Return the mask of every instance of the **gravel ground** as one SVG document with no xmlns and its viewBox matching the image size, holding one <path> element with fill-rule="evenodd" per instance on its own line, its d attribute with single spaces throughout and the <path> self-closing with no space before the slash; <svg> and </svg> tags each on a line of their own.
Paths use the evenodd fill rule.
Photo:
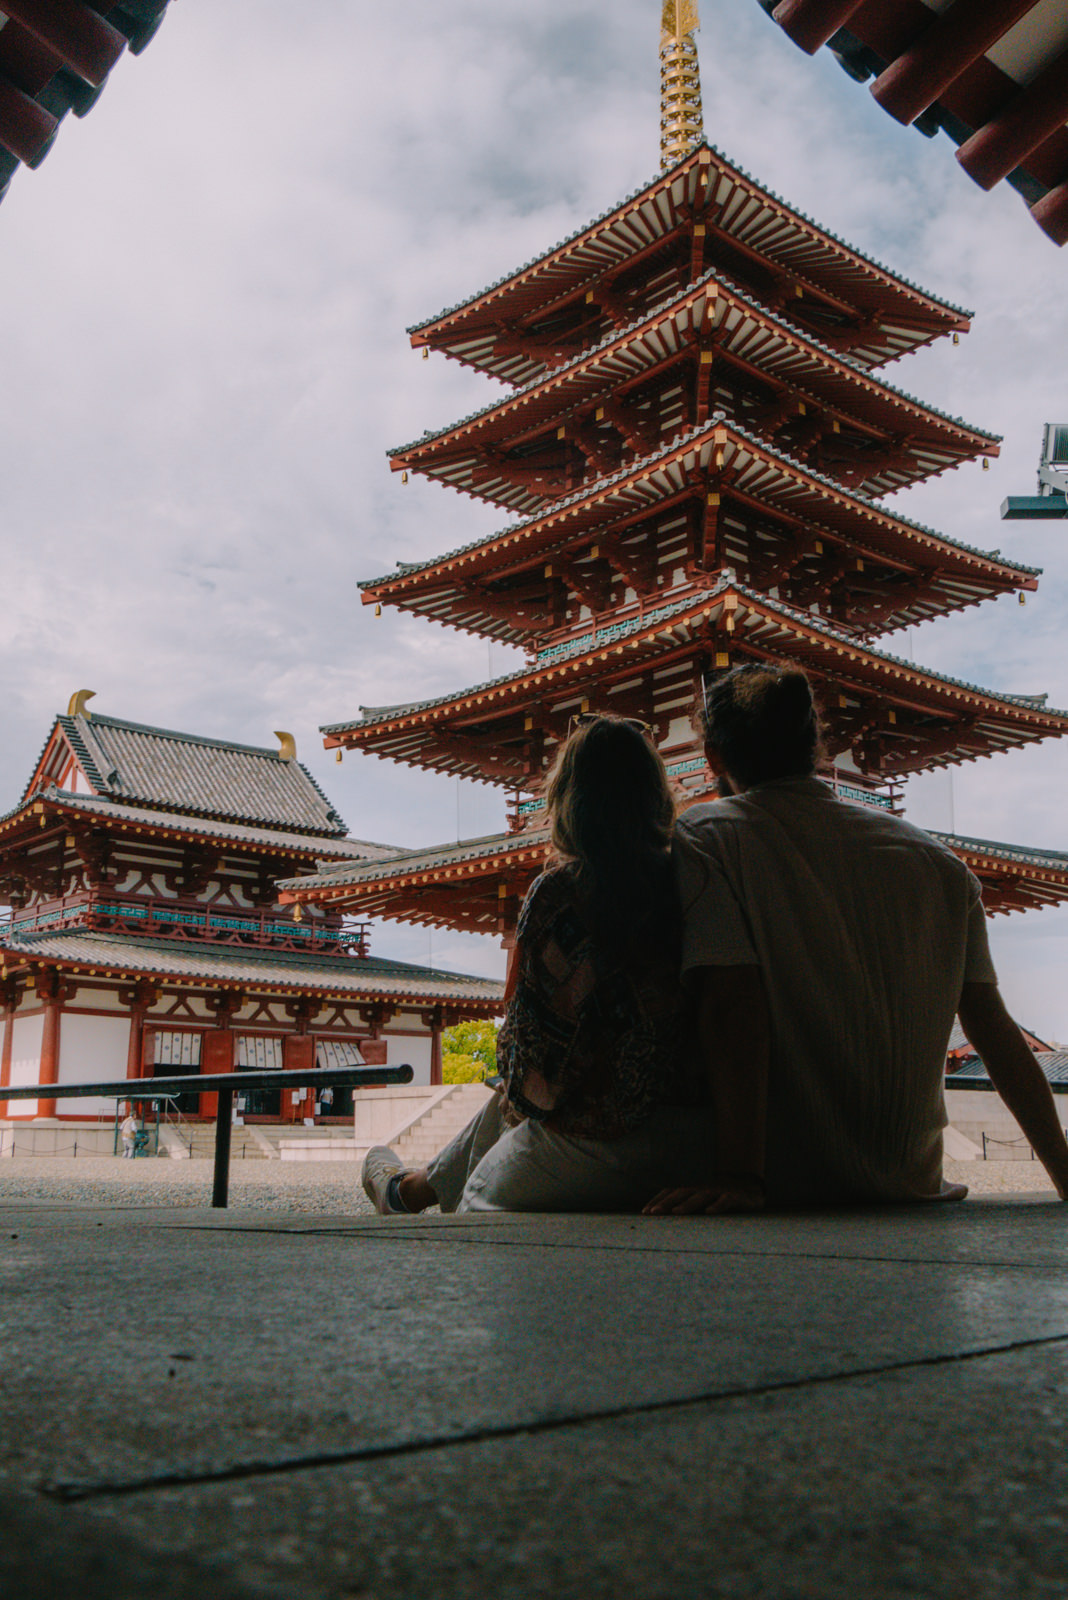
<svg viewBox="0 0 1068 1600">
<path fill-rule="evenodd" d="M 208 1160 L 177 1161 L 164 1158 L 131 1160 L 115 1157 L 16 1157 L 0 1160 L 0 1202 L 25 1199 L 127 1206 L 210 1207 L 213 1164 Z M 325 1214 L 373 1214 L 373 1208 L 359 1185 L 360 1168 L 357 1162 L 236 1161 L 231 1164 L 229 1205 L 235 1209 Z"/>
<path fill-rule="evenodd" d="M 207 1160 L 180 1161 L 153 1159 L 17 1157 L 0 1160 L 0 1201 L 27 1199 L 92 1204 L 202 1208 L 210 1205 L 212 1166 Z M 265 1161 L 235 1161 L 231 1166 L 230 1203 L 234 1209 L 341 1215 L 369 1215 L 373 1209 L 360 1187 L 358 1163 L 308 1163 Z M 1045 1171 L 1037 1161 L 945 1162 L 946 1178 L 967 1184 L 973 1195 L 1053 1192 Z"/>
</svg>

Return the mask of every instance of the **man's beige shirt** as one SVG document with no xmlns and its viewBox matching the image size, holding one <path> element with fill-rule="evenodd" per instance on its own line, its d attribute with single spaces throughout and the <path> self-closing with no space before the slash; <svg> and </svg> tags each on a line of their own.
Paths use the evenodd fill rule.
<svg viewBox="0 0 1068 1600">
<path fill-rule="evenodd" d="M 683 967 L 759 965 L 767 990 L 771 1024 L 768 1136 L 768 1197 L 785 1203 L 933 1198 L 941 1191 L 943 1085 L 948 1041 L 964 981 L 995 982 L 978 882 L 954 854 L 919 829 L 885 812 L 839 801 L 824 782 L 813 778 L 766 783 L 738 796 L 689 809 L 677 827 L 677 856 L 685 919 Z"/>
</svg>

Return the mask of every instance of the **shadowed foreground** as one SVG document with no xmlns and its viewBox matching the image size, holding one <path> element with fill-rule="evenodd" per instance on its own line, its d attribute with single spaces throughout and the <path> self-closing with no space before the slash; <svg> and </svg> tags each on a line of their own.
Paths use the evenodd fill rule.
<svg viewBox="0 0 1068 1600">
<path fill-rule="evenodd" d="M 3 1356 L 0 1595 L 16 1597 L 236 1596 L 551 1595 L 850 1597 L 1060 1596 L 1068 1553 L 1068 1210 L 1039 1199 L 985 1200 L 891 1214 L 706 1220 L 485 1217 L 401 1221 L 269 1213 L 107 1209 L 9 1199 L 0 1206 Z"/>
</svg>

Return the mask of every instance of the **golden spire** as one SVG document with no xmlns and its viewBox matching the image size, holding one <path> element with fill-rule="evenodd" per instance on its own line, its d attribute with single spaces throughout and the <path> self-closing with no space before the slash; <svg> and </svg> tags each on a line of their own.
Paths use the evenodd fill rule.
<svg viewBox="0 0 1068 1600">
<path fill-rule="evenodd" d="M 697 0 L 664 0 L 662 13 L 660 51 L 661 76 L 661 167 L 666 170 L 703 138 L 703 120 L 698 55 L 693 35 L 699 27 Z"/>
</svg>

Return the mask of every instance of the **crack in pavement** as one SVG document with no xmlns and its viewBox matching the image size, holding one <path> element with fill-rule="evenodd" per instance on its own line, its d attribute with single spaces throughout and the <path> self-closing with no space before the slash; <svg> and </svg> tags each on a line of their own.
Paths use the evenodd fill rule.
<svg viewBox="0 0 1068 1600">
<path fill-rule="evenodd" d="M 666 1249 L 654 1242 L 647 1245 L 599 1241 L 577 1242 L 487 1236 L 482 1229 L 467 1231 L 460 1230 L 389 1230 L 350 1228 L 303 1227 L 219 1229 L 197 1225 L 163 1224 L 169 1231 L 192 1233 L 245 1233 L 286 1238 L 308 1237 L 369 1240 L 374 1243 L 420 1240 L 432 1244 L 481 1244 L 508 1249 L 530 1249 L 578 1252 L 611 1252 L 637 1255 L 654 1254 L 670 1259 L 695 1257 L 711 1260 L 730 1258 L 762 1260 L 797 1260 L 914 1266 L 957 1267 L 964 1269 L 1006 1269 L 1046 1273 L 1068 1269 L 1068 1256 L 1061 1262 L 903 1256 L 798 1250 L 749 1250 L 731 1247 L 708 1250 L 697 1248 Z"/>
<path fill-rule="evenodd" d="M 324 1468 L 401 1458 L 447 1449 L 561 1432 L 606 1422 L 671 1413 L 727 1402 L 828 1387 L 863 1379 L 966 1363 L 1006 1354 L 1068 1344 L 1067 1332 L 961 1351 L 942 1353 L 841 1371 L 710 1390 L 686 1396 L 599 1408 L 563 1415 L 549 1415 L 506 1424 L 484 1425 L 384 1444 L 243 1462 L 210 1468 L 166 1471 L 123 1479 L 88 1481 L 45 1480 L 37 1485 L 39 1494 L 64 1503 L 128 1496 L 167 1489 L 271 1477 Z"/>
</svg>

